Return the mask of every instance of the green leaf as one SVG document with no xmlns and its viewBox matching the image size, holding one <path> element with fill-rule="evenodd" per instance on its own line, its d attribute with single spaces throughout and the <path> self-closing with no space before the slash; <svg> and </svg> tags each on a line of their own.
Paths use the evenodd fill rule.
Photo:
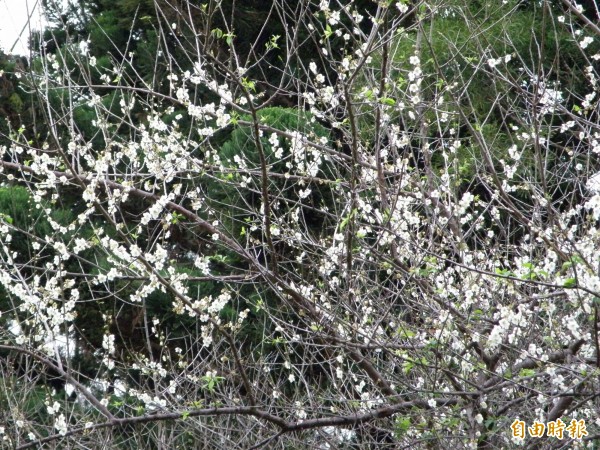
<svg viewBox="0 0 600 450">
<path fill-rule="evenodd" d="M 485 420 L 484 424 L 486 428 L 486 429 L 490 430 L 493 429 L 496 423 L 496 419 L 495 418 L 492 418 Z"/>
<path fill-rule="evenodd" d="M 353 217 L 356 214 L 357 210 L 355 209 L 353 209 L 349 215 L 345 218 L 341 222 L 339 230 L 341 231 L 345 228 L 348 223 Z"/>
<path fill-rule="evenodd" d="M 230 46 L 231 46 L 234 38 L 235 38 L 235 34 L 231 33 L 228 33 L 224 35 L 226 43 Z"/>
<path fill-rule="evenodd" d="M 241 81 L 243 86 L 248 90 L 254 92 L 256 91 L 255 83 L 256 82 L 252 81 L 246 77 L 243 77 Z"/>
<path fill-rule="evenodd" d="M 398 418 L 396 421 L 396 432 L 400 435 L 402 435 L 408 431 L 411 425 L 411 422 L 410 417 L 401 417 L 403 418 Z"/>
<path fill-rule="evenodd" d="M 563 284 L 563 287 L 568 288 L 572 288 L 576 286 L 577 284 L 577 279 L 575 278 L 569 278 L 565 280 Z"/>
<path fill-rule="evenodd" d="M 496 268 L 495 271 L 496 274 L 503 277 L 514 276 L 514 275 L 510 270 L 506 269 L 502 269 Z"/>
<path fill-rule="evenodd" d="M 531 369 L 523 369 L 519 372 L 519 376 L 522 377 L 526 377 L 531 376 L 535 374 L 535 370 Z"/>
<path fill-rule="evenodd" d="M 176 212 L 172 212 L 171 215 L 171 223 L 173 224 L 177 224 L 184 219 L 186 217 Z"/>
<path fill-rule="evenodd" d="M 569 259 L 575 264 L 583 264 L 586 262 L 578 255 L 574 255 Z"/>
<path fill-rule="evenodd" d="M 276 35 L 272 36 L 269 42 L 267 42 L 266 46 L 267 50 L 275 49 L 279 49 L 279 47 L 277 43 L 280 38 L 280 35 Z"/>
</svg>

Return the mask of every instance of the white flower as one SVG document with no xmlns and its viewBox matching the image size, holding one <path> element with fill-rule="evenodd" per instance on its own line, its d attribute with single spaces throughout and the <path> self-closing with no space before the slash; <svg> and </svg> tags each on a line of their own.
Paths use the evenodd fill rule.
<svg viewBox="0 0 600 450">
<path fill-rule="evenodd" d="M 269 140 L 268 140 L 272 147 L 278 147 L 279 145 L 279 141 L 278 136 L 276 133 L 272 133 L 269 138 Z"/>
<path fill-rule="evenodd" d="M 494 68 L 502 62 L 502 59 L 497 59 L 491 58 L 487 60 L 487 64 L 492 68 Z"/>
<path fill-rule="evenodd" d="M 473 201 L 475 197 L 469 192 L 465 192 L 462 198 L 459 203 L 459 214 L 464 214 L 470 205 Z"/>
<path fill-rule="evenodd" d="M 338 24 L 340 20 L 340 12 L 338 11 L 334 11 L 329 18 L 328 23 L 333 26 Z"/>
<path fill-rule="evenodd" d="M 512 159 L 517 160 L 521 159 L 521 155 L 518 151 L 518 149 L 517 145 L 512 145 L 508 150 L 509 155 Z"/>
<path fill-rule="evenodd" d="M 564 100 L 562 92 L 557 90 L 545 87 L 544 83 L 539 83 L 541 94 L 538 100 L 540 107 L 540 113 L 543 114 L 553 113 L 555 110 Z"/>
<path fill-rule="evenodd" d="M 589 178 L 586 184 L 586 186 L 590 192 L 597 194 L 600 194 L 600 171 Z"/>
<path fill-rule="evenodd" d="M 57 429 L 58 433 L 62 436 L 66 435 L 67 431 L 67 424 L 65 416 L 61 413 L 56 419 L 54 425 L 55 429 Z"/>
<path fill-rule="evenodd" d="M 102 347 L 110 354 L 114 354 L 115 350 L 115 336 L 111 334 L 109 335 L 104 335 L 103 338 Z"/>
<path fill-rule="evenodd" d="M 201 270 L 202 274 L 204 275 L 208 275 L 210 274 L 209 261 L 207 257 L 201 257 L 199 256 L 195 258 L 194 262 L 194 266 Z"/>
<path fill-rule="evenodd" d="M 593 38 L 589 36 L 586 36 L 579 44 L 582 49 L 585 49 L 590 44 L 593 42 Z"/>
<path fill-rule="evenodd" d="M 298 401 L 296 401 L 294 405 L 295 405 L 295 408 L 297 408 L 296 413 L 297 417 L 301 419 L 305 419 L 307 417 L 307 413 L 306 412 L 302 407 L 302 403 Z"/>
<path fill-rule="evenodd" d="M 402 2 L 399 2 L 395 4 L 401 14 L 405 14 L 408 10 L 408 6 L 407 4 Z"/>
<path fill-rule="evenodd" d="M 49 415 L 53 415 L 57 413 L 60 409 L 60 405 L 59 403 L 55 401 L 51 406 L 49 402 L 46 402 L 47 410 L 47 411 Z"/>
<path fill-rule="evenodd" d="M 76 254 L 90 247 L 91 244 L 86 240 L 81 238 L 76 238 L 75 241 L 75 245 L 72 252 Z"/>
</svg>

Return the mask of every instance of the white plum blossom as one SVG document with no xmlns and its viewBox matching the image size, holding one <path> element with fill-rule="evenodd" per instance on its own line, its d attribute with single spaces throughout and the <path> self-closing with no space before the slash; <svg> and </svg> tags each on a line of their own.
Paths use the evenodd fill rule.
<svg viewBox="0 0 600 450">
<path fill-rule="evenodd" d="M 593 41 L 593 38 L 589 36 L 585 36 L 583 40 L 579 42 L 580 47 L 583 49 L 587 48 Z"/>
<path fill-rule="evenodd" d="M 58 431 L 59 435 L 64 436 L 67 434 L 68 428 L 66 419 L 64 415 L 65 414 L 61 414 L 55 419 L 54 424 L 54 428 Z"/>
</svg>

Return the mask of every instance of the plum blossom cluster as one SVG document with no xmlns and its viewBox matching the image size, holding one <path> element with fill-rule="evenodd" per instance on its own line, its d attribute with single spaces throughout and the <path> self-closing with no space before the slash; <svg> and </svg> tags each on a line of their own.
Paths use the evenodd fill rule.
<svg viewBox="0 0 600 450">
<path fill-rule="evenodd" d="M 123 90 L 115 106 L 122 116 L 116 124 L 114 111 L 105 106 L 104 89 L 71 83 L 76 106 L 50 104 L 51 118 L 69 137 L 40 144 L 4 148 L 1 189 L 15 182 L 27 191 L 32 223 L 7 208 L 0 216 L 0 283 L 8 300 L 0 318 L 9 317 L 1 345 L 43 366 L 71 386 L 71 394 L 44 402 L 46 433 L 59 439 L 99 432 L 124 418 L 148 428 L 140 441 L 164 438 L 174 447 L 186 445 L 199 429 L 211 446 L 208 430 L 220 429 L 219 446 L 270 445 L 274 435 L 287 447 L 299 446 L 294 433 L 319 448 L 346 444 L 368 449 L 391 440 L 396 446 L 443 445 L 458 439 L 468 447 L 512 444 L 500 430 L 515 416 L 542 421 L 550 414 L 572 413 L 592 423 L 599 404 L 588 392 L 597 392 L 599 272 L 600 168 L 594 66 L 586 70 L 580 85 L 565 86 L 526 63 L 537 53 L 501 29 L 502 52 L 491 52 L 478 34 L 465 41 L 436 37 L 437 26 L 463 27 L 461 20 L 481 20 L 479 15 L 458 5 L 440 10 L 432 3 L 410 18 L 408 2 L 373 2 L 373 11 L 325 0 L 305 4 L 310 14 L 298 37 L 293 26 L 267 46 L 276 54 L 278 38 L 290 45 L 314 45 L 312 59 L 273 69 L 277 59 L 258 56 L 260 44 L 244 60 L 235 33 L 219 28 L 179 31 L 216 9 L 224 20 L 230 20 L 217 3 L 168 23 L 169 42 L 194 36 L 179 49 L 188 61 L 169 55 L 165 67 L 173 68 L 158 85 L 146 88 L 118 84 L 132 73 L 123 66 L 106 70 L 103 88 Z M 78 107 L 94 110 L 94 136 L 73 132 Z M 44 62 L 53 72 L 47 83 L 74 77 L 54 55 Z M 520 9 L 498 4 L 503 18 L 524 20 Z M 576 44 L 584 51 L 594 47 L 594 41 L 578 33 Z M 20 419 L 10 421 L 14 436 L 26 436 Z M 276 2 L 278 17 L 293 17 L 285 2 Z M 76 54 L 95 68 L 84 44 Z M 72 361 L 88 362 L 95 370 L 78 369 Z M 260 79 L 267 69 L 282 80 Z"/>
</svg>

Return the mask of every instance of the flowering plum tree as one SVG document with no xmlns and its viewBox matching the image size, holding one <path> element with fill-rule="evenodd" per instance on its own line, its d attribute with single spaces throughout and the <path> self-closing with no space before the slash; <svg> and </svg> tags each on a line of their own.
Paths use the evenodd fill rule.
<svg viewBox="0 0 600 450">
<path fill-rule="evenodd" d="M 120 28 L 116 47 L 107 13 L 91 2 L 79 2 L 99 43 L 65 25 L 60 41 L 42 43 L 22 86 L 38 95 L 44 128 L 6 133 L 11 143 L 2 149 L 0 208 L 1 359 L 0 440 L 13 448 L 405 448 L 594 448 L 599 444 L 599 304 L 600 136 L 597 93 L 600 29 L 575 2 L 463 1 L 448 0 L 396 1 L 276 0 L 265 6 L 222 1 L 158 0 L 139 4 L 128 35 Z M 123 11 L 136 11 L 131 1 L 116 2 Z M 152 60 L 137 58 L 153 44 Z M 249 16 L 255 28 L 242 29 Z"/>
</svg>

